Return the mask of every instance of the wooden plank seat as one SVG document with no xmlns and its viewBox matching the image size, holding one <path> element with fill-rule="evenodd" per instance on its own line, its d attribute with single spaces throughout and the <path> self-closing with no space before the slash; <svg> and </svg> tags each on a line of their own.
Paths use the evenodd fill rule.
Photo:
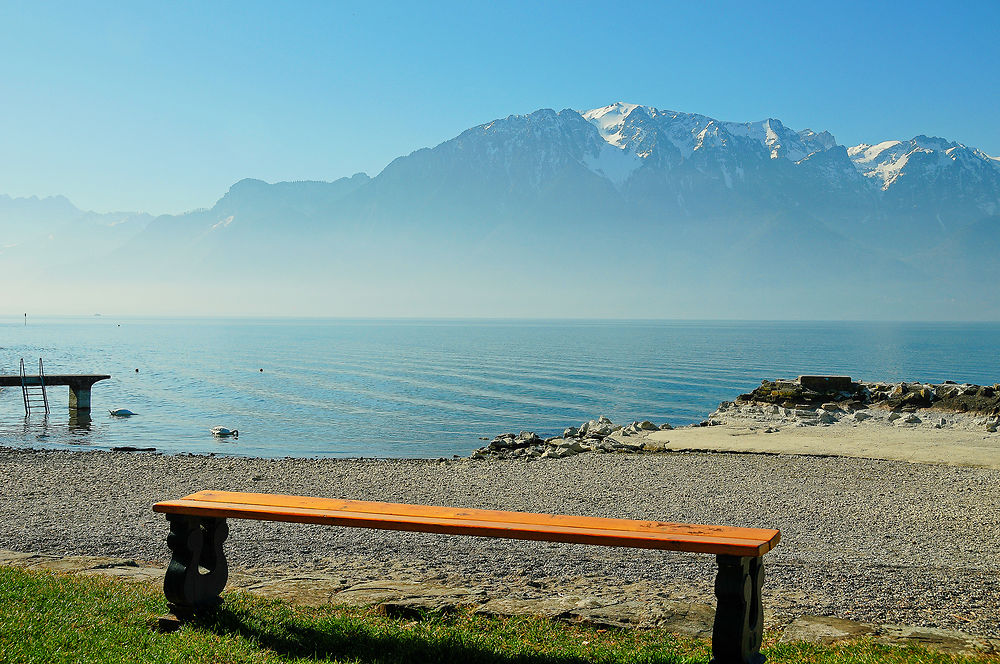
<svg viewBox="0 0 1000 664">
<path fill-rule="evenodd" d="M 163 586 L 172 612 L 180 617 L 217 606 L 229 573 L 222 546 L 228 533 L 227 518 L 307 523 L 366 528 L 666 550 L 715 554 L 719 567 L 715 585 L 717 607 L 713 633 L 713 663 L 760 664 L 764 659 L 760 651 L 763 619 L 760 587 L 763 580 L 762 556 L 776 546 L 781 537 L 778 530 L 475 509 L 221 491 L 202 491 L 174 500 L 156 503 L 152 510 L 166 514 L 170 527 L 167 543 L 172 555 Z"/>
</svg>

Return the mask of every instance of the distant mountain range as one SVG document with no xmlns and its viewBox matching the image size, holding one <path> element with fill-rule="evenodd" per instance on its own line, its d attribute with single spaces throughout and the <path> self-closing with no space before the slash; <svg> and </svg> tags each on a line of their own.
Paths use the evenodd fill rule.
<svg viewBox="0 0 1000 664">
<path fill-rule="evenodd" d="M 791 130 L 775 119 L 744 123 L 724 122 L 706 116 L 620 103 L 584 112 L 541 110 L 479 125 L 442 144 L 398 158 L 373 179 L 362 173 L 333 182 L 238 182 L 210 209 L 157 217 L 129 213 L 102 215 L 78 211 L 65 198 L 16 199 L 0 196 L 0 266 L 29 272 L 43 256 L 52 290 L 76 278 L 74 303 L 96 310 L 143 312 L 438 316 L 1000 319 L 1000 159 L 958 143 L 925 136 L 844 147 L 828 131 Z M 100 300 L 109 287 L 119 294 L 114 304 Z"/>
</svg>

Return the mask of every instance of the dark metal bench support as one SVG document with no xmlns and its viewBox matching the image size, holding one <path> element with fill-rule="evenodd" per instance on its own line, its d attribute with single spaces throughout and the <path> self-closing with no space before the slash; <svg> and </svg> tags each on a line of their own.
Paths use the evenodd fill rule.
<svg viewBox="0 0 1000 664">
<path fill-rule="evenodd" d="M 204 518 L 168 513 L 167 518 L 170 524 L 170 531 L 166 543 L 173 554 L 164 578 L 164 592 L 171 612 L 181 618 L 187 618 L 197 611 L 216 608 L 221 602 L 220 595 L 228 580 L 228 566 L 222 546 L 228 535 L 228 527 L 225 518 Z"/>
<path fill-rule="evenodd" d="M 718 555 L 717 559 L 719 568 L 715 584 L 717 606 L 712 639 L 713 664 L 762 664 L 766 658 L 760 653 L 763 631 L 763 616 L 761 590 L 764 577 L 764 566 L 761 558 Z"/>
</svg>

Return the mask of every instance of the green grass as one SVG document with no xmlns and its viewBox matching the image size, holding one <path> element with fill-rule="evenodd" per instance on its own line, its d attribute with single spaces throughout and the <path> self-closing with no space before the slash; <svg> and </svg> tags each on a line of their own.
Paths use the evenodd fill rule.
<svg viewBox="0 0 1000 664">
<path fill-rule="evenodd" d="M 447 615 L 424 613 L 406 618 L 381 616 L 375 609 L 294 607 L 286 603 L 237 593 L 225 595 L 226 602 L 213 618 L 201 620 L 168 635 L 154 631 L 155 618 L 167 612 L 161 591 L 150 585 L 103 578 L 92 578 L 0 567 L 0 662 L 23 663 L 46 662 L 249 662 L 260 663 L 283 662 L 440 662 L 506 664 L 515 662 L 529 664 L 709 662 L 710 655 L 708 642 L 680 638 L 659 630 L 606 631 L 533 618 L 490 619 L 464 612 Z M 770 643 L 765 649 L 769 662 L 953 664 L 1000 664 L 1000 657 L 955 658 L 916 648 L 890 648 L 863 642 L 835 647 Z"/>
</svg>

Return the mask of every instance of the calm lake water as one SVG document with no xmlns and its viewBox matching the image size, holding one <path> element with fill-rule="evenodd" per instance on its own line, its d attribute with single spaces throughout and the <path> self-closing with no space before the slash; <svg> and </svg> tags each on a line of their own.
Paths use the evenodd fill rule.
<svg viewBox="0 0 1000 664">
<path fill-rule="evenodd" d="M 745 322 L 442 321 L 48 318 L 0 318 L 0 374 L 17 374 L 21 356 L 32 371 L 42 356 L 47 373 L 102 373 L 113 377 L 94 386 L 91 422 L 70 420 L 67 387 L 49 388 L 51 414 L 24 416 L 20 387 L 0 391 L 0 446 L 105 449 L 120 445 L 150 446 L 167 453 L 214 453 L 270 457 L 295 456 L 435 457 L 467 454 L 484 443 L 478 439 L 509 431 L 533 430 L 543 437 L 602 414 L 621 424 L 638 418 L 681 425 L 700 421 L 719 404 L 769 379 L 807 374 L 845 374 L 868 380 L 956 381 L 989 384 L 1000 382 L 1000 324 Z M 208 430 L 218 424 L 241 431 L 237 441 L 216 440 Z M 109 416 L 112 408 L 127 408 L 139 414 L 126 420 Z"/>
</svg>

